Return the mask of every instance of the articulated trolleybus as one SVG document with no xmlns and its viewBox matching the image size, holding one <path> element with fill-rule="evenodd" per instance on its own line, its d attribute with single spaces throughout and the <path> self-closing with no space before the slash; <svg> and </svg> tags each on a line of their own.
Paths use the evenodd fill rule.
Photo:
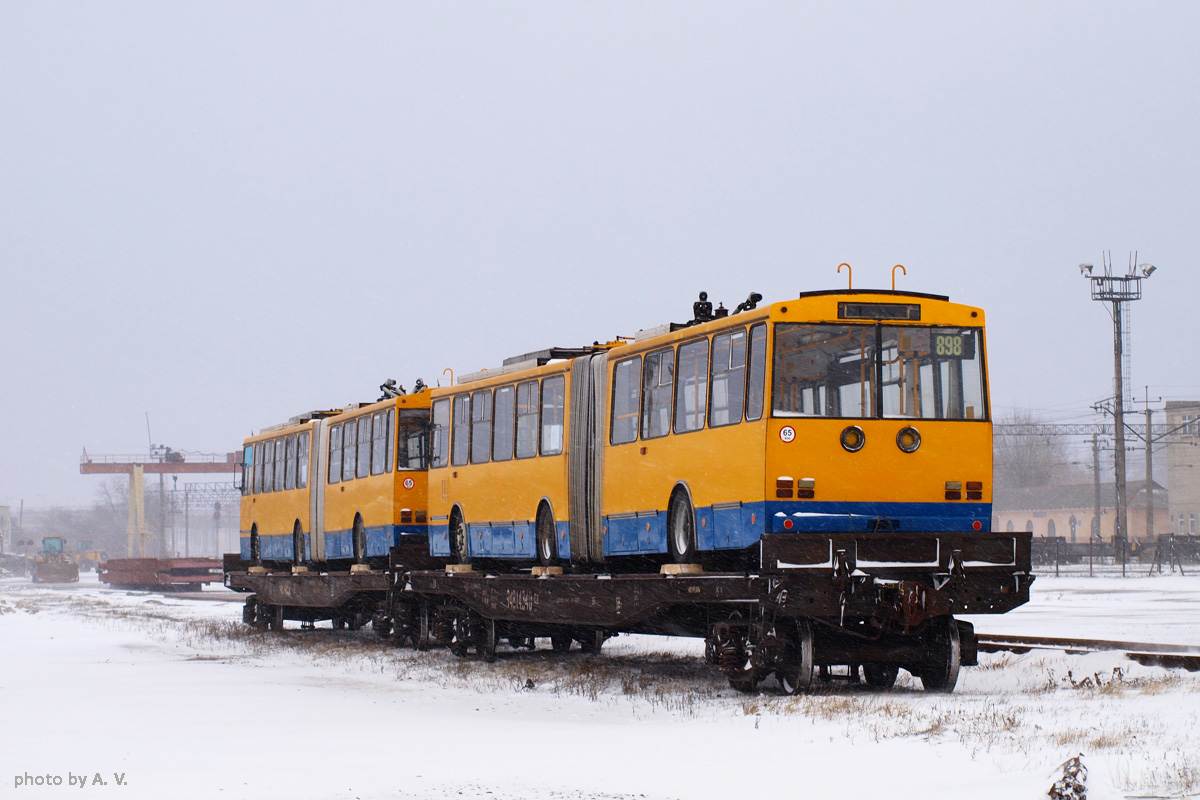
<svg viewBox="0 0 1200 800">
<path fill-rule="evenodd" d="M 273 512 L 257 536 L 287 534 L 273 553 L 244 541 L 241 559 L 231 559 L 227 583 L 257 593 L 248 605 L 248 621 L 349 617 L 333 605 L 316 612 L 292 606 L 312 566 L 329 586 L 302 601 L 351 603 L 383 630 L 424 648 L 439 643 L 492 660 L 499 640 L 529 647 L 545 636 L 556 650 L 598 650 L 608 635 L 635 632 L 704 637 L 707 657 L 738 689 L 751 690 L 772 673 L 786 693 L 806 690 L 816 674 L 890 687 L 903 668 L 933 691 L 951 691 L 961 666 L 976 663 L 974 630 L 954 614 L 1001 613 L 1029 600 L 1030 534 L 991 531 L 992 451 L 982 311 L 927 294 L 860 290 L 815 292 L 761 308 L 755 294 L 732 313 L 713 309 L 702 294 L 690 321 L 642 331 L 636 337 L 583 348 L 539 351 L 402 400 L 426 415 L 429 446 L 403 443 L 384 422 L 385 449 L 420 450 L 410 477 L 426 499 L 400 492 L 385 460 L 378 484 L 387 530 L 369 547 L 299 550 L 321 505 L 311 490 L 302 503 L 309 515 Z M 259 441 L 311 432 L 309 463 L 335 464 L 336 445 L 320 423 L 378 414 L 396 400 L 271 432 L 246 442 L 254 506 Z M 330 515 L 333 472 L 324 481 L 324 533 L 359 530 L 352 506 L 370 531 L 367 493 Z M 396 523 L 402 501 L 426 513 L 419 530 Z M 360 450 L 374 438 L 356 429 L 359 471 L 371 475 L 375 463 Z M 243 503 L 243 536 L 253 539 L 257 516 Z M 360 583 L 379 573 L 372 595 Z"/>
</svg>

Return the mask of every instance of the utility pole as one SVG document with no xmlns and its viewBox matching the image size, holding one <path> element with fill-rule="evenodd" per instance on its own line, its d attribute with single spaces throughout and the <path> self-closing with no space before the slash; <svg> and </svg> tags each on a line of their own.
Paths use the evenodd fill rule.
<svg viewBox="0 0 1200 800">
<path fill-rule="evenodd" d="M 1089 279 L 1091 286 L 1091 296 L 1093 300 L 1111 303 L 1111 315 L 1114 326 L 1114 404 L 1115 452 L 1114 465 L 1116 496 L 1116 518 L 1114 532 L 1114 544 L 1120 539 L 1122 543 L 1128 539 L 1127 512 L 1127 498 L 1125 464 L 1123 350 L 1123 324 L 1122 320 L 1124 304 L 1141 298 L 1141 282 L 1155 271 L 1156 267 L 1150 264 L 1139 264 L 1135 269 L 1136 253 L 1132 255 L 1128 273 L 1122 276 L 1112 274 L 1111 257 L 1106 255 L 1104 261 L 1104 276 L 1092 276 L 1093 265 L 1086 263 L 1079 265 L 1082 276 Z"/>
<path fill-rule="evenodd" d="M 1089 530 L 1089 540 L 1099 538 L 1101 534 L 1101 487 L 1099 461 L 1099 444 L 1097 435 L 1093 433 L 1092 442 L 1094 486 L 1094 529 Z"/>
<path fill-rule="evenodd" d="M 1146 531 L 1148 540 L 1155 541 L 1153 494 L 1153 480 L 1152 437 L 1147 435 L 1145 441 L 1145 448 L 1146 498 Z M 1147 431 L 1150 431 L 1151 416 L 1152 412 L 1148 395 L 1148 385 L 1146 391 L 1145 407 Z"/>
</svg>

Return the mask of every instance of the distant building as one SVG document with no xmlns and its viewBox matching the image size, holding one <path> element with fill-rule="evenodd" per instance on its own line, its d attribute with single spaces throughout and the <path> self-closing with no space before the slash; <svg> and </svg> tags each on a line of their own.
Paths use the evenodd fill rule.
<svg viewBox="0 0 1200 800">
<path fill-rule="evenodd" d="M 1164 405 L 1168 430 L 1179 428 L 1167 436 L 1167 480 L 1171 495 L 1170 509 L 1171 525 L 1161 532 L 1174 532 L 1178 534 L 1200 534 L 1200 438 L 1200 401 L 1169 401 Z"/>
<path fill-rule="evenodd" d="M 1090 483 L 1059 486 L 1044 486 L 1007 490 L 993 497 L 993 531 L 1032 531 L 1036 537 L 1062 537 L 1071 542 L 1086 542 L 1095 525 L 1095 484 Z M 1146 485 L 1144 481 L 1127 481 L 1127 515 L 1130 540 L 1147 538 L 1146 514 L 1147 502 Z M 1116 513 L 1116 494 L 1114 482 L 1100 485 L 1100 505 L 1099 534 L 1102 540 L 1111 540 L 1114 532 Z M 1153 481 L 1154 534 L 1170 532 L 1170 507 L 1166 488 Z"/>
</svg>

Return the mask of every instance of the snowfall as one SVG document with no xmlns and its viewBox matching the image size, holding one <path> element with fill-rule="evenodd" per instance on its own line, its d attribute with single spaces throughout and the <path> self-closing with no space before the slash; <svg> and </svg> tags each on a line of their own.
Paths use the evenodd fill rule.
<svg viewBox="0 0 1200 800">
<path fill-rule="evenodd" d="M 979 667 L 963 669 L 954 695 L 927 695 L 906 672 L 887 693 L 843 682 L 818 685 L 809 696 L 783 697 L 767 682 L 758 694 L 739 695 L 702 661 L 699 641 L 642 636 L 617 636 L 597 655 L 502 648 L 496 664 L 391 646 L 364 631 L 304 630 L 296 622 L 276 633 L 253 632 L 239 622 L 242 596 L 214 585 L 191 597 L 109 589 L 86 572 L 79 584 L 34 586 L 25 578 L 0 579 L 0 796 L 18 798 L 478 798 L 691 800 L 763 797 L 863 798 L 900 797 L 1044 798 L 1069 758 L 1082 754 L 1090 800 L 1133 797 L 1200 797 L 1200 673 L 1141 666 L 1116 653 L 981 654 Z M 1005 616 L 971 618 L 979 632 L 1200 644 L 1200 576 L 1122 576 L 1039 576 L 1029 604 Z"/>
</svg>

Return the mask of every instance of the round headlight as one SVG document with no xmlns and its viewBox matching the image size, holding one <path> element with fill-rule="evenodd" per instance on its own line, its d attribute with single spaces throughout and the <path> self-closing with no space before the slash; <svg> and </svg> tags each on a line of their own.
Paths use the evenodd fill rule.
<svg viewBox="0 0 1200 800">
<path fill-rule="evenodd" d="M 858 426 L 851 425 L 844 429 L 840 436 L 840 441 L 843 448 L 850 452 L 856 452 L 862 449 L 865 444 L 865 435 L 862 429 Z"/>
<path fill-rule="evenodd" d="M 908 453 L 914 452 L 920 447 L 921 441 L 921 437 L 918 431 L 914 427 L 908 426 L 903 428 L 897 433 L 896 440 L 897 445 L 903 452 Z"/>
</svg>

